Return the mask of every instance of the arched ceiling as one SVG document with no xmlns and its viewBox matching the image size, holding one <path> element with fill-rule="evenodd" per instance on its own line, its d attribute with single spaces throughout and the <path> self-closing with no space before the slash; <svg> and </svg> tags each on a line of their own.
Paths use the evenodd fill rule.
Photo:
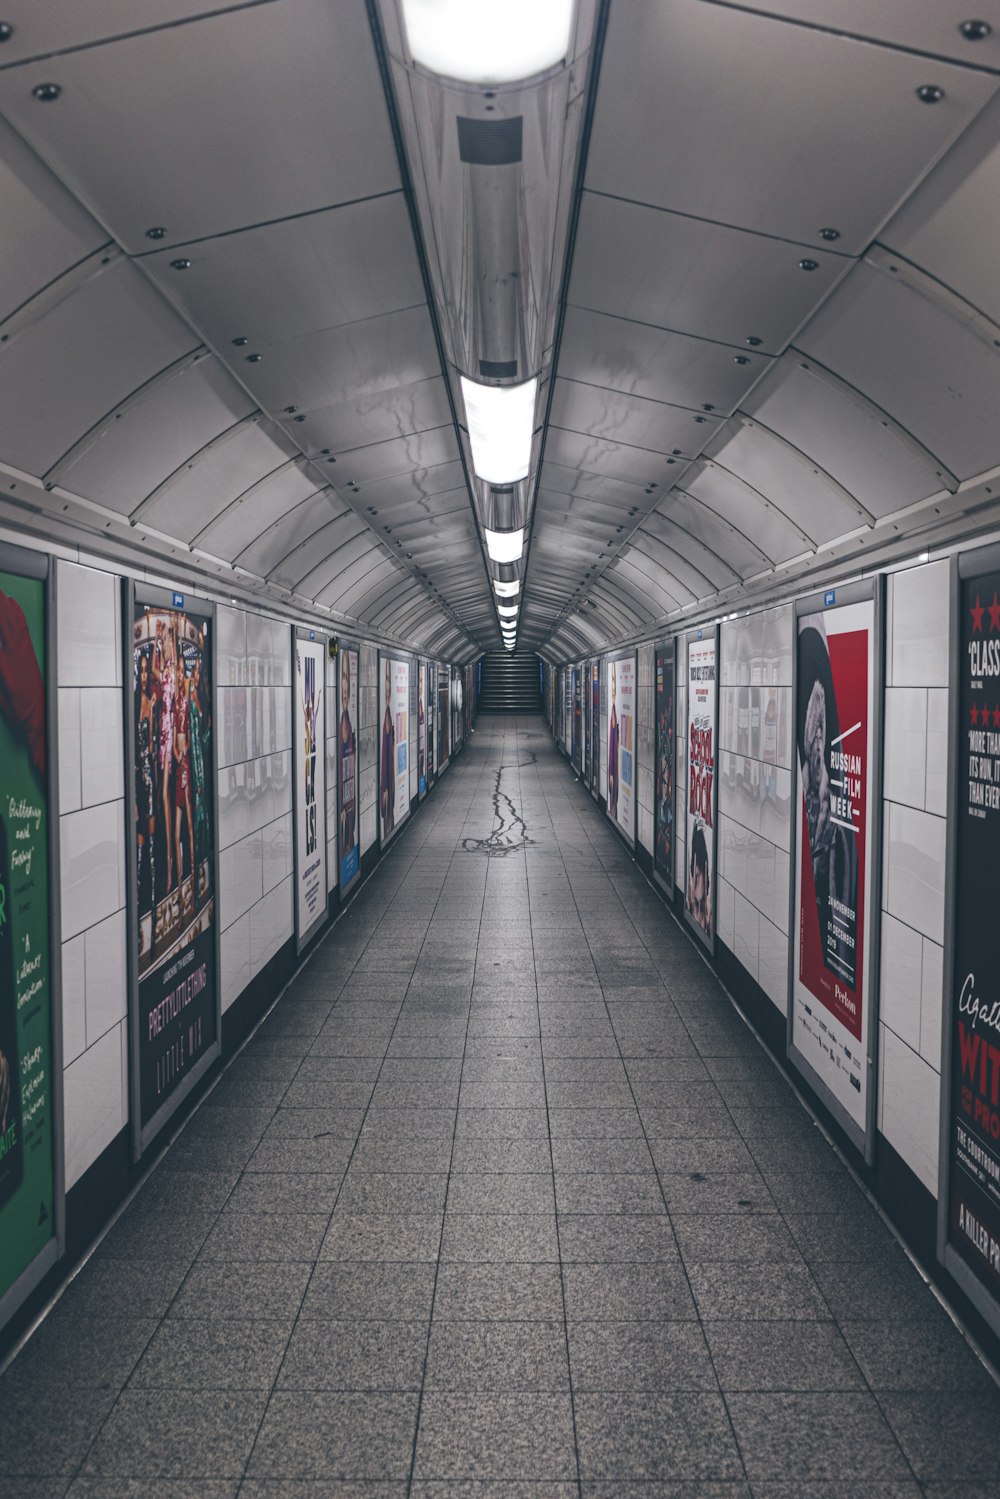
<svg viewBox="0 0 1000 1499">
<path fill-rule="evenodd" d="M 559 660 L 773 592 L 816 570 L 847 568 L 997 522 L 1000 470 L 1000 0 L 967 9 L 953 0 L 612 0 L 601 9 L 589 87 L 589 137 L 542 411 L 519 644 Z M 0 523 L 138 560 L 152 571 L 202 573 L 220 589 L 367 629 L 461 660 L 501 640 L 454 397 L 378 44 L 379 13 L 361 0 L 9 0 L 0 50 Z M 971 18 L 992 29 L 970 40 Z"/>
</svg>

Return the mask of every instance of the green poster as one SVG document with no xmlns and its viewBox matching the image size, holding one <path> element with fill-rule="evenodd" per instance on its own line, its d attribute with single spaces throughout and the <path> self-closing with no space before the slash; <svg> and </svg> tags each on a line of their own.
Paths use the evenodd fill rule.
<svg viewBox="0 0 1000 1499">
<path fill-rule="evenodd" d="M 46 782 L 46 581 L 0 570 L 0 1298 L 10 1289 L 54 1235 L 53 1118 L 53 1078 L 50 953 L 48 788 Z"/>
</svg>

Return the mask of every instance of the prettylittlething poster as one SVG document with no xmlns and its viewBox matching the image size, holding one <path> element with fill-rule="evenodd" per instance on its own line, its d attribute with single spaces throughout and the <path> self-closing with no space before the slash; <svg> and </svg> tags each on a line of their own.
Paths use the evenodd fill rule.
<svg viewBox="0 0 1000 1499">
<path fill-rule="evenodd" d="M 685 918 L 702 942 L 711 949 L 714 945 L 715 833 L 717 814 L 716 756 L 717 740 L 717 642 L 714 630 L 701 638 L 691 637 L 687 643 L 687 748 L 686 869 L 683 883 Z"/>
<path fill-rule="evenodd" d="M 634 739 L 636 671 L 634 655 L 611 660 L 607 663 L 608 681 L 608 712 L 607 725 L 608 771 L 607 813 L 630 843 L 634 841 Z"/>
<path fill-rule="evenodd" d="M 380 732 L 379 810 L 380 837 L 383 843 L 387 842 L 409 814 L 409 662 L 379 655 L 379 680 L 381 703 Z"/>
<path fill-rule="evenodd" d="M 324 691 L 326 642 L 300 637 L 294 643 L 294 690 L 295 812 L 296 928 L 299 947 L 328 917 L 326 857 L 326 820 L 325 695 Z"/>
<path fill-rule="evenodd" d="M 47 775 L 47 685 L 46 580 L 0 570 L 0 961 L 0 1297 L 7 1293 L 54 1237 L 54 1142 L 49 863 L 49 793 Z"/>
<path fill-rule="evenodd" d="M 654 867 L 672 893 L 674 886 L 674 646 L 673 642 L 655 649 L 655 690 L 654 839 Z"/>
<path fill-rule="evenodd" d="M 134 756 L 136 911 L 138 1002 L 137 1065 L 141 1143 L 147 1143 L 146 1126 L 187 1089 L 200 1063 L 207 1063 L 219 1045 L 214 804 L 215 770 L 212 663 L 212 616 L 196 608 L 168 608 L 135 602 L 131 629 L 133 742 Z"/>
<path fill-rule="evenodd" d="M 868 892 L 870 853 L 869 809 L 872 805 L 872 697 L 874 670 L 875 603 L 869 599 L 799 616 L 797 623 L 795 904 L 797 944 L 792 1003 L 791 1045 L 861 1132 L 866 1130 L 868 1081 L 867 1052 L 869 987 L 867 969 L 869 938 Z"/>
</svg>

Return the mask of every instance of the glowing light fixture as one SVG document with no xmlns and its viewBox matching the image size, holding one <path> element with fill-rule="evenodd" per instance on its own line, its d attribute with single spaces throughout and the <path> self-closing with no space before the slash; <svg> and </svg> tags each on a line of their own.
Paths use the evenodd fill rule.
<svg viewBox="0 0 1000 1499">
<path fill-rule="evenodd" d="M 505 582 L 498 580 L 494 580 L 493 585 L 495 593 L 499 598 L 512 598 L 520 591 L 520 580 L 516 579 L 510 582 Z"/>
<path fill-rule="evenodd" d="M 524 528 L 502 532 L 485 529 L 485 536 L 488 554 L 491 560 L 498 563 L 510 563 L 518 561 L 523 554 Z"/>
<path fill-rule="evenodd" d="M 520 607 L 516 604 L 507 606 L 500 604 L 498 607 L 498 614 L 501 619 L 513 619 L 517 617 Z"/>
<path fill-rule="evenodd" d="M 494 0 L 401 0 L 412 60 L 437 74 L 475 84 L 508 83 L 536 76 L 563 61 L 570 48 L 574 0 L 504 0 L 503 5 Z"/>
<path fill-rule="evenodd" d="M 487 386 L 461 376 L 461 386 L 467 421 L 475 473 L 484 482 L 497 485 L 511 485 L 527 477 L 529 471 L 536 396 L 538 381 L 534 378 L 516 386 Z"/>
</svg>

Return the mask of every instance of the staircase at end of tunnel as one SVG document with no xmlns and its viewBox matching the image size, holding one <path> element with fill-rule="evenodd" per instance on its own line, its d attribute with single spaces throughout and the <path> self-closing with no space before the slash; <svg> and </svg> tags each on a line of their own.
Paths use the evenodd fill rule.
<svg viewBox="0 0 1000 1499">
<path fill-rule="evenodd" d="M 502 714 L 540 712 L 542 704 L 539 659 L 533 652 L 517 653 L 488 653 L 483 659 L 480 695 L 478 705 L 478 712 Z"/>
</svg>

